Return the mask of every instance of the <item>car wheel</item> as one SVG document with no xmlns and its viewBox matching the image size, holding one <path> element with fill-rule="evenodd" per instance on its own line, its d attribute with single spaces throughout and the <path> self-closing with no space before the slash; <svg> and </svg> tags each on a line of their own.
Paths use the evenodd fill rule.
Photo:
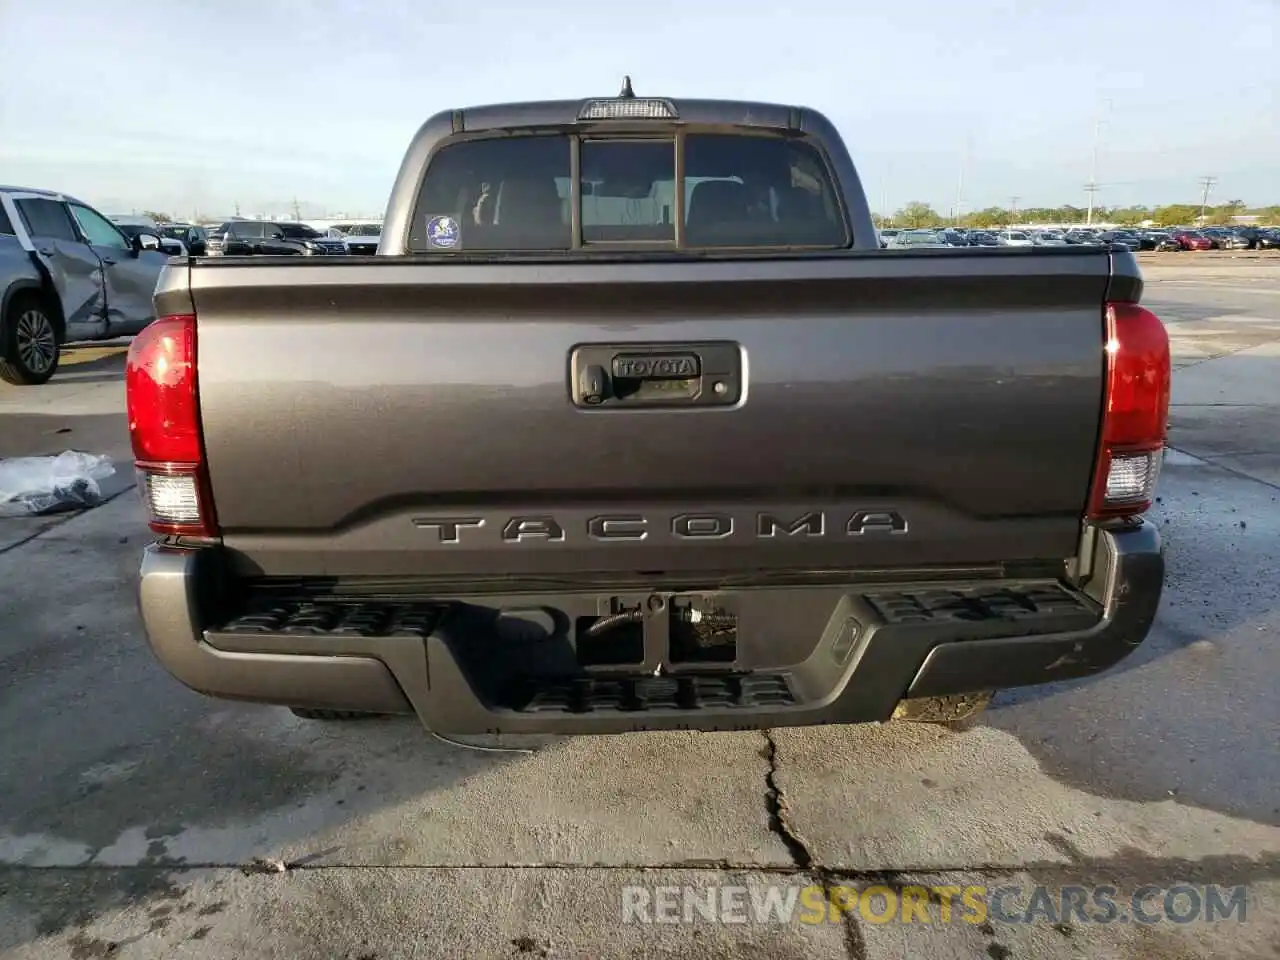
<svg viewBox="0 0 1280 960">
<path fill-rule="evenodd" d="M 54 320 L 42 298 L 28 294 L 19 294 L 13 300 L 3 321 L 4 349 L 0 358 L 0 379 L 15 385 L 38 385 L 47 382 L 56 372 L 60 359 L 60 345 Z"/>
</svg>

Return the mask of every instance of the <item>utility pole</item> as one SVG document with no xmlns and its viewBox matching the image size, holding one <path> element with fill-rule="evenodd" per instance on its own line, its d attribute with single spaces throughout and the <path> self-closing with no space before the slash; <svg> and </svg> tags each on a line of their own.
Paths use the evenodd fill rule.
<svg viewBox="0 0 1280 960">
<path fill-rule="evenodd" d="M 1098 186 L 1095 182 L 1091 181 L 1084 186 L 1088 196 L 1086 222 L 1086 226 L 1091 225 L 1095 202 L 1095 196 L 1098 191 Z"/>
<path fill-rule="evenodd" d="M 292 205 L 295 223 L 301 220 L 300 207 L 297 199 L 295 195 Z"/>
<path fill-rule="evenodd" d="M 1102 132 L 1110 112 L 1112 102 L 1109 98 L 1103 101 L 1106 108 L 1096 121 L 1091 165 L 1090 180 L 1085 186 L 1088 197 L 1086 224 L 1091 226 L 1096 194 L 1099 188 L 1097 181 L 1097 173 L 1099 154 Z"/>
<path fill-rule="evenodd" d="M 240 204 L 239 204 L 238 200 L 234 202 L 234 215 L 238 218 L 241 214 Z"/>
<path fill-rule="evenodd" d="M 1217 183 L 1217 178 L 1213 176 L 1205 176 L 1200 179 L 1202 190 L 1202 203 L 1200 215 L 1200 225 L 1203 226 L 1206 217 L 1207 203 L 1211 189 Z"/>
<path fill-rule="evenodd" d="M 1015 225 L 1017 217 L 1017 205 L 1021 198 L 1020 196 L 1015 195 L 1010 198 L 1011 219 L 1010 226 Z"/>
</svg>

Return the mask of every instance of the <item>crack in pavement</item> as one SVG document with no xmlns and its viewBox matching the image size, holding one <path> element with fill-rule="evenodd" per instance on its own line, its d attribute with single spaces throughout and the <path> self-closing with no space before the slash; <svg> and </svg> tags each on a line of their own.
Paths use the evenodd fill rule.
<svg viewBox="0 0 1280 960">
<path fill-rule="evenodd" d="M 765 758 L 769 766 L 765 774 L 766 787 L 766 805 L 769 815 L 770 830 L 781 839 L 798 870 L 805 871 L 816 867 L 815 860 L 805 840 L 798 833 L 791 818 L 785 794 L 776 782 L 776 775 L 778 771 L 777 756 L 777 746 L 770 730 L 763 730 L 762 734 L 766 742 Z"/>
<path fill-rule="evenodd" d="M 842 924 L 845 950 L 851 960 L 867 960 L 867 947 L 865 937 L 856 917 L 847 908 L 847 902 L 837 903 L 836 880 L 847 879 L 836 875 L 819 864 L 807 844 L 794 825 L 785 793 L 777 782 L 778 765 L 777 746 L 770 729 L 762 730 L 766 745 L 765 758 L 768 765 L 765 776 L 766 790 L 765 798 L 770 830 L 779 837 L 791 856 L 797 872 L 810 875 L 820 882 L 824 897 L 832 910 L 838 912 Z"/>
</svg>

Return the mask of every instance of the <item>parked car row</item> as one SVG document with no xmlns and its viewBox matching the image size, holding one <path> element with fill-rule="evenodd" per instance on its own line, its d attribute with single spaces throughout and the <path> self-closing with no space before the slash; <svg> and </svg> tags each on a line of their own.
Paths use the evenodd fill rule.
<svg viewBox="0 0 1280 960">
<path fill-rule="evenodd" d="M 1123 229 L 1101 230 L 1087 228 L 1057 229 L 976 229 L 952 227 L 941 229 L 910 229 L 884 228 L 880 230 L 881 248 L 1012 247 L 1045 247 L 1075 245 L 1116 245 L 1135 251 L 1164 251 L 1230 249 L 1280 249 L 1280 228 L 1209 228 Z"/>
<path fill-rule="evenodd" d="M 198 255 L 222 256 L 295 255 L 311 256 L 324 255 L 374 255 L 380 240 L 381 225 L 376 223 L 352 223 L 322 231 L 304 223 L 240 219 L 233 219 L 214 226 L 208 233 L 203 253 Z"/>
<path fill-rule="evenodd" d="M 1205 227 L 1199 231 L 1215 245 L 1211 249 L 1280 249 L 1280 227 Z"/>
<path fill-rule="evenodd" d="M 1280 249 L 1280 228 L 1272 227 L 1207 227 L 1203 228 L 1171 227 L 1160 230 L 1120 229 L 1101 232 L 1096 239 L 1106 243 L 1124 246 L 1132 250 L 1188 250 L 1193 251 L 1243 249 Z"/>
<path fill-rule="evenodd" d="M 346 254 L 345 244 L 305 224 L 254 220 L 232 220 L 221 225 L 209 236 L 206 252 L 209 256 L 312 255 Z"/>
<path fill-rule="evenodd" d="M 1003 247 L 1062 246 L 1086 241 L 1069 238 L 1059 231 L 1037 230 L 985 230 L 961 228 L 900 230 L 895 228 L 885 228 L 880 231 L 882 248 L 904 248 Z"/>
</svg>

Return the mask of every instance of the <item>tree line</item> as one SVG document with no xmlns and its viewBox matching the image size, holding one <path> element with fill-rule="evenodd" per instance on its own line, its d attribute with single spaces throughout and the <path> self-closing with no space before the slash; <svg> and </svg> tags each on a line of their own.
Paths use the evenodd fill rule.
<svg viewBox="0 0 1280 960">
<path fill-rule="evenodd" d="M 912 201 L 888 217 L 878 214 L 873 215 L 877 226 L 924 228 L 954 225 L 979 228 L 1028 223 L 1085 223 L 1088 215 L 1086 208 L 1069 205 L 1053 208 L 1036 207 L 1014 210 L 994 206 L 962 215 L 958 218 L 942 215 L 926 202 Z M 1092 222 L 1131 226 L 1150 221 L 1163 226 L 1188 225 L 1197 221 L 1202 211 L 1201 204 L 1173 204 L 1161 206 L 1094 207 Z M 1231 223 L 1233 217 L 1248 214 L 1257 215 L 1263 223 L 1280 223 L 1280 205 L 1250 208 L 1242 201 L 1234 200 L 1218 205 L 1203 208 L 1207 224 L 1222 225 Z"/>
</svg>

